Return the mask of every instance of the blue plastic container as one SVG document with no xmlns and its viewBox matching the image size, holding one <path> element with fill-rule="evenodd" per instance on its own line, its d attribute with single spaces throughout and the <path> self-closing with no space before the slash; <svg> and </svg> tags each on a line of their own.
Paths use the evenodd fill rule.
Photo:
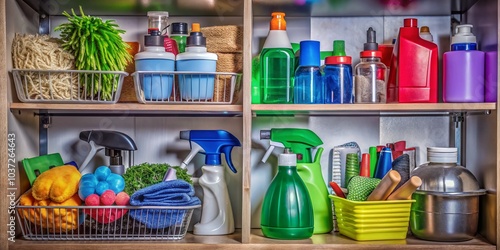
<svg viewBox="0 0 500 250">
<path fill-rule="evenodd" d="M 320 68 L 320 51 L 319 47 L 320 43 L 317 41 L 302 41 L 300 44 L 300 51 L 299 66 L 295 73 L 294 100 L 294 104 L 324 104 L 324 90 L 323 77 Z"/>
<path fill-rule="evenodd" d="M 199 74 L 178 74 L 178 79 L 181 98 L 185 100 L 203 101 L 208 100 L 212 100 L 214 91 L 215 74 L 203 74 L 202 72 L 216 72 L 216 60 L 194 59 L 190 59 L 188 60 L 177 60 L 177 71 L 181 71 L 200 72 Z"/>
<path fill-rule="evenodd" d="M 353 86 L 352 68 L 351 63 L 351 57 L 343 56 L 332 56 L 325 59 L 324 77 L 325 87 L 325 104 L 331 104 L 354 103 Z"/>
<path fill-rule="evenodd" d="M 154 46 L 146 47 L 146 51 L 135 54 L 135 67 L 136 71 L 175 71 L 175 55 L 165 51 L 164 47 Z M 173 80 L 173 74 L 163 74 L 145 73 L 141 75 L 140 80 L 144 94 L 144 98 L 149 101 L 166 100 L 170 98 L 172 92 Z"/>
</svg>

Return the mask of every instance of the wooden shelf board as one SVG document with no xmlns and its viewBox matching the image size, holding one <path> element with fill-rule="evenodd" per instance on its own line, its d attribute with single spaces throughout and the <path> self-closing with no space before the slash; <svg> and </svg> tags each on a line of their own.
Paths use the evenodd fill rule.
<svg viewBox="0 0 500 250">
<path fill-rule="evenodd" d="M 161 249 L 165 248 L 174 249 L 226 249 L 230 250 L 237 249 L 241 250 L 246 249 L 308 249 L 312 248 L 317 249 L 329 249 L 333 248 L 346 249 L 427 249 L 431 248 L 448 249 L 465 249 L 469 250 L 478 249 L 496 249 L 496 246 L 490 244 L 480 237 L 464 242 L 436 242 L 419 240 L 411 236 L 405 240 L 373 241 L 355 241 L 348 238 L 337 233 L 314 235 L 309 239 L 305 240 L 275 240 L 263 237 L 260 229 L 251 229 L 251 241 L 247 244 L 241 244 L 241 230 L 237 230 L 234 234 L 221 236 L 199 236 L 188 233 L 184 239 L 179 241 L 125 241 L 31 241 L 20 239 L 16 239 L 15 243 L 10 243 L 9 249 L 16 250 L 27 250 L 44 248 L 53 250 L 74 249 L 86 249 L 90 250 L 103 249 L 110 249 L 133 250 L 142 248 L 145 249 Z"/>
<path fill-rule="evenodd" d="M 437 242 L 420 240 L 410 235 L 406 240 L 365 241 L 356 241 L 339 234 L 340 233 L 334 233 L 314 235 L 309 239 L 305 240 L 296 240 L 292 241 L 288 240 L 275 240 L 264 237 L 260 229 L 252 229 L 251 245 L 260 244 L 270 246 L 274 249 L 307 248 L 310 246 L 316 249 L 324 249 L 332 248 L 347 249 L 365 249 L 367 248 L 376 249 L 443 249 L 496 249 L 497 248 L 480 237 L 480 236 L 469 241 L 461 242 Z"/>
<path fill-rule="evenodd" d="M 451 112 L 486 111 L 496 110 L 496 103 L 392 103 L 388 104 L 312 104 L 308 105 L 300 104 L 252 104 L 252 111 L 258 114 L 288 112 L 293 113 L 304 113 L 341 112 L 370 112 L 374 113 L 389 112 Z"/>
<path fill-rule="evenodd" d="M 175 112 L 182 113 L 242 113 L 242 105 L 209 105 L 189 104 L 191 105 L 183 104 L 166 104 L 158 105 L 135 103 L 100 104 L 57 104 L 35 103 L 10 103 L 10 110 L 36 110 L 59 111 L 79 111 L 84 112 L 88 111 L 90 112 L 101 111 L 99 112 L 107 111 L 111 112 L 118 111 L 136 112 L 134 113 L 146 112 L 175 113 Z"/>
<path fill-rule="evenodd" d="M 16 250 L 47 249 L 53 250 L 76 249 L 86 249 L 90 250 L 103 249 L 118 249 L 125 250 L 148 249 L 162 249 L 165 247 L 172 249 L 195 249 L 206 248 L 207 244 L 210 244 L 210 246 L 218 249 L 234 249 L 240 245 L 241 245 L 241 233 L 239 229 L 234 234 L 219 236 L 200 236 L 187 233 L 184 239 L 177 241 L 146 240 L 122 241 L 48 241 L 33 241 L 21 239 L 16 239 L 14 244 L 10 242 L 9 249 Z"/>
</svg>

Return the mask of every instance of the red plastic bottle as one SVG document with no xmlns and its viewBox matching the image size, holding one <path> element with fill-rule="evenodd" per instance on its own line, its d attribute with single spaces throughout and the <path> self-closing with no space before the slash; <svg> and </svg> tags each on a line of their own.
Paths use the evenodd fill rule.
<svg viewBox="0 0 500 250">
<path fill-rule="evenodd" d="M 393 52 L 393 56 L 391 62 L 390 73 L 387 92 L 387 102 L 412 103 L 436 103 L 438 100 L 438 48 L 436 44 L 420 38 L 417 19 L 404 19 L 404 27 L 401 27 Z"/>
</svg>

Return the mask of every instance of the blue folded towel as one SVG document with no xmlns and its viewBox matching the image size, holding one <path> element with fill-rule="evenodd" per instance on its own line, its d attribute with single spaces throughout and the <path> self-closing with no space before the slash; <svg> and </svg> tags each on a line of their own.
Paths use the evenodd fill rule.
<svg viewBox="0 0 500 250">
<path fill-rule="evenodd" d="M 137 191 L 130 198 L 130 205 L 135 206 L 187 206 L 200 205 L 201 201 L 194 194 L 194 189 L 192 185 L 182 180 L 171 180 L 152 185 Z M 146 225 L 147 228 L 156 229 L 165 228 L 174 225 L 182 223 L 183 218 L 188 210 L 180 209 L 131 209 L 128 215 Z"/>
</svg>

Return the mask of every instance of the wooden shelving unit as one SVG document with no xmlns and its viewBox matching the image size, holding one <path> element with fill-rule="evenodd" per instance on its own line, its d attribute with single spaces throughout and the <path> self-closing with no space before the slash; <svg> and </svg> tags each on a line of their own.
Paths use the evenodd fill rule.
<svg viewBox="0 0 500 250">
<path fill-rule="evenodd" d="M 473 5 L 483 0 L 425 0 L 411 1 L 416 11 L 411 8 L 401 12 L 387 12 L 381 1 L 352 0 L 344 2 L 349 5 L 344 9 L 330 6 L 330 9 L 321 7 L 328 1 L 324 0 L 299 6 L 292 0 L 271 2 L 266 0 L 221 1 L 224 3 L 204 9 L 195 9 L 171 6 L 170 1 L 164 0 L 156 6 L 136 6 L 136 2 L 123 3 L 122 9 L 112 9 L 107 5 L 118 1 L 93 1 L 83 9 L 90 10 L 85 14 L 100 15 L 125 15 L 145 17 L 147 11 L 171 7 L 172 16 L 213 16 L 241 17 L 244 31 L 243 46 L 243 105 L 161 104 L 157 105 L 134 103 L 100 104 L 57 104 L 12 102 L 13 84 L 9 82 L 8 62 L 12 57 L 4 50 L 0 50 L 0 67 L 2 80 L 0 84 L 1 102 L 0 121 L 0 131 L 4 139 L 9 131 L 7 124 L 8 112 L 26 112 L 71 115 L 98 115 L 121 114 L 170 116 L 168 115 L 184 115 L 205 117 L 220 116 L 241 116 L 243 121 L 243 135 L 242 208 L 242 227 L 235 234 L 219 236 L 199 236 L 188 233 L 183 240 L 171 242 L 159 241 L 30 241 L 18 238 L 13 242 L 9 242 L 5 230 L 0 235 L 0 249 L 46 249 L 51 250 L 74 249 L 131 249 L 290 249 L 438 249 L 496 249 L 496 246 L 488 242 L 479 235 L 475 239 L 464 242 L 434 242 L 419 240 L 410 236 L 406 240 L 357 242 L 336 233 L 316 235 L 307 240 L 291 241 L 274 240 L 263 237 L 260 229 L 251 229 L 251 179 L 252 121 L 255 116 L 264 115 L 348 115 L 394 115 L 401 114 L 412 115 L 427 114 L 448 115 L 452 113 L 479 114 L 492 114 L 496 133 L 500 132 L 500 118 L 497 113 L 497 103 L 446 103 L 426 104 L 416 103 L 308 105 L 282 104 L 277 105 L 251 104 L 251 93 L 253 25 L 254 17 L 268 17 L 270 12 L 279 9 L 286 12 L 288 17 L 322 17 L 367 16 L 440 15 L 463 14 Z M 79 6 L 74 2 L 62 3 L 53 9 L 46 1 L 24 0 L 0 0 L 0 30 L 4 31 L 0 38 L 0 44 L 5 48 L 11 45 L 6 35 L 13 32 L 7 24 L 19 21 L 8 19 L 8 11 L 14 8 L 21 9 L 27 8 L 41 15 L 60 15 L 60 12 Z M 2 150 L 0 170 L 3 180 L 0 181 L 2 213 L 0 217 L 0 224 L 4 225 L 8 224 L 8 214 L 7 183 L 7 147 L 4 142 L 0 148 Z M 500 140 L 496 137 L 497 152 L 496 169 L 500 169 Z M 500 171 L 497 171 L 496 184 L 499 188 Z M 500 201 L 495 195 L 497 212 Z M 500 242 L 500 233 L 496 232 L 496 237 Z M 20 22 L 29 20 L 19 17 Z M 445 5 L 449 8 L 435 8 Z M 497 218 L 497 231 L 500 224 Z"/>
</svg>

